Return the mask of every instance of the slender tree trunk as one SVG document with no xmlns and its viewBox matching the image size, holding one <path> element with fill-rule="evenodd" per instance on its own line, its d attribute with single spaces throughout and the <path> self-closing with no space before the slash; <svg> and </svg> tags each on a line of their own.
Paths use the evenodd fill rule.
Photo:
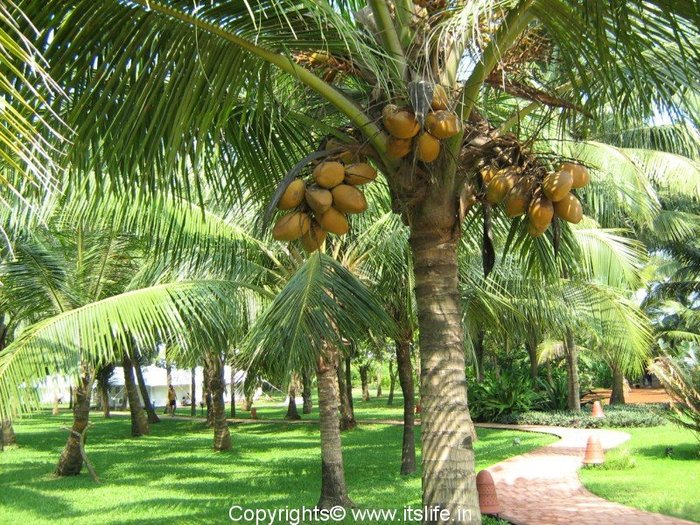
<svg viewBox="0 0 700 525">
<path fill-rule="evenodd" d="M 247 372 L 244 382 L 244 404 L 243 409 L 246 411 L 250 411 L 253 405 L 254 387 L 253 383 L 254 379 L 253 375 Z"/>
<path fill-rule="evenodd" d="M 312 390 L 312 383 L 310 375 L 307 372 L 302 375 L 302 382 L 303 388 L 302 392 L 303 404 L 302 413 L 307 414 L 311 413 L 313 408 L 312 397 L 311 388 Z"/>
<path fill-rule="evenodd" d="M 139 437 L 150 433 L 150 429 L 148 421 L 141 404 L 134 376 L 133 363 L 128 355 L 124 354 L 122 365 L 123 363 L 125 385 L 130 409 L 131 419 L 131 433 L 133 437 Z"/>
<path fill-rule="evenodd" d="M 194 417 L 196 416 L 196 409 L 197 405 L 196 400 L 196 367 L 192 367 L 191 370 L 191 416 Z"/>
<path fill-rule="evenodd" d="M 567 402 L 569 410 L 578 412 L 581 410 L 580 401 L 580 386 L 578 366 L 578 350 L 575 344 L 573 333 L 570 329 L 567 329 L 565 337 L 565 349 L 567 368 L 567 373 L 568 395 Z"/>
<path fill-rule="evenodd" d="M 71 410 L 74 408 L 73 405 L 74 391 L 72 386 L 70 386 L 69 389 L 69 410 Z"/>
<path fill-rule="evenodd" d="M 211 352 L 205 355 L 205 360 L 207 363 L 208 381 L 207 382 L 209 391 L 208 396 L 211 400 L 211 411 L 214 430 L 214 450 L 219 451 L 231 450 L 231 439 L 226 418 L 226 408 L 224 398 L 224 369 L 222 357 L 218 354 Z"/>
<path fill-rule="evenodd" d="M 82 469 L 83 459 L 80 450 L 80 439 L 72 433 L 75 432 L 82 434 L 88 426 L 89 416 L 90 401 L 94 376 L 91 370 L 86 364 L 81 364 L 81 376 L 79 386 L 73 390 L 76 399 L 72 402 L 73 408 L 73 424 L 65 446 L 60 457 L 55 474 L 59 476 L 67 476 L 78 475 Z"/>
<path fill-rule="evenodd" d="M 338 376 L 337 369 L 339 361 L 339 351 L 334 348 L 328 348 L 324 359 L 319 360 L 317 372 L 319 413 L 322 461 L 321 494 L 317 507 L 323 509 L 330 509 L 336 506 L 350 507 L 354 505 L 348 496 L 344 470 L 341 443 L 338 404 Z"/>
<path fill-rule="evenodd" d="M 362 397 L 363 401 L 370 401 L 370 397 L 368 381 L 368 375 L 369 369 L 368 365 L 361 365 L 359 368 L 362 390 Z"/>
<path fill-rule="evenodd" d="M 111 418 L 111 411 L 109 395 L 108 387 L 104 384 L 100 384 L 100 393 L 103 415 L 103 417 L 108 419 Z"/>
<path fill-rule="evenodd" d="M 611 395 L 610 400 L 610 404 L 613 405 L 625 404 L 626 402 L 625 398 L 624 383 L 624 375 L 621 370 L 617 365 L 614 364 L 611 366 L 613 374 L 613 382 Z"/>
<path fill-rule="evenodd" d="M 289 399 L 288 402 L 288 409 L 284 419 L 291 420 L 300 420 L 301 418 L 298 412 L 296 402 L 296 389 L 293 381 L 289 385 L 288 394 Z"/>
<path fill-rule="evenodd" d="M 402 476 L 416 472 L 415 440 L 414 429 L 415 408 L 414 395 L 415 397 L 413 373 L 411 361 L 410 339 L 402 339 L 396 341 L 396 351 L 398 374 L 403 397 L 403 435 L 401 469 Z"/>
<path fill-rule="evenodd" d="M 139 389 L 141 395 L 149 424 L 159 423 L 160 421 L 151 402 L 147 387 L 144 379 L 142 370 L 138 358 L 134 365 L 134 369 Z"/>
<path fill-rule="evenodd" d="M 340 414 L 340 430 L 348 430 L 356 427 L 357 423 L 354 416 L 354 410 L 351 401 L 351 392 L 346 381 L 346 376 L 344 368 L 344 362 L 342 358 L 338 359 L 337 373 L 337 377 Z"/>
<path fill-rule="evenodd" d="M 533 386 L 537 385 L 538 368 L 537 349 L 537 345 L 530 341 L 525 341 L 525 347 L 529 357 L 530 367 L 530 375 L 532 380 Z"/>
<path fill-rule="evenodd" d="M 415 290 L 418 313 L 421 359 L 422 455 L 423 507 L 447 509 L 451 517 L 450 521 L 426 519 L 423 523 L 477 524 L 481 522 L 475 479 L 475 462 L 473 444 L 476 434 L 469 414 L 463 345 L 464 339 L 458 277 L 457 249 L 459 226 L 456 222 L 455 200 L 448 193 L 438 192 L 426 199 L 420 209 L 416 209 L 412 218 L 410 242 L 415 262 Z"/>
<path fill-rule="evenodd" d="M 236 402 L 235 387 L 236 389 L 235 380 L 235 369 L 233 365 L 231 365 L 230 384 L 231 391 L 230 392 L 230 417 L 235 419 L 236 415 Z"/>
<path fill-rule="evenodd" d="M 376 393 L 376 397 L 378 398 L 382 396 L 382 377 L 381 370 L 378 366 L 378 370 L 376 376 L 377 384 Z"/>
<path fill-rule="evenodd" d="M 393 359 L 389 358 L 389 370 L 390 382 L 389 393 L 387 401 L 387 406 L 392 406 L 394 397 L 396 380 L 396 372 L 393 367 Z"/>
<path fill-rule="evenodd" d="M 353 395 L 352 372 L 352 355 L 354 355 L 354 348 L 351 353 L 349 351 L 345 357 L 345 365 L 344 369 L 345 373 L 345 385 L 348 396 L 347 395 L 348 404 L 353 415 L 354 420 L 354 402 Z"/>
<path fill-rule="evenodd" d="M 9 445 L 16 444 L 16 436 L 13 427 L 12 421 L 6 418 L 2 423 L 2 435 L 1 439 L 5 445 Z"/>
<path fill-rule="evenodd" d="M 481 330 L 479 330 L 475 339 L 474 343 L 475 361 L 474 365 L 476 380 L 477 384 L 478 383 L 482 382 L 484 378 L 484 339 L 485 333 Z"/>
<path fill-rule="evenodd" d="M 210 369 L 211 365 L 210 359 L 205 359 L 203 365 L 203 396 L 206 406 L 206 422 L 207 426 L 212 427 L 214 426 L 214 413 L 212 409 L 212 402 L 213 402 L 210 384 L 209 385 L 212 372 Z"/>
</svg>

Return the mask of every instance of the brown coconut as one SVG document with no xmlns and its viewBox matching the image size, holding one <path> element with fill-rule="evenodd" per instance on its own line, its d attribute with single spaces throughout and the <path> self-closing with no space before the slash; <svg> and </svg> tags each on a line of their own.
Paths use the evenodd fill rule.
<svg viewBox="0 0 700 525">
<path fill-rule="evenodd" d="M 488 185 L 492 179 L 496 174 L 496 170 L 492 167 L 488 167 L 483 169 L 480 172 L 481 177 L 484 185 Z"/>
<path fill-rule="evenodd" d="M 307 188 L 305 194 L 305 199 L 310 208 L 314 211 L 317 216 L 323 213 L 331 207 L 333 199 L 330 191 L 319 186 L 314 185 Z"/>
<path fill-rule="evenodd" d="M 281 241 L 292 241 L 297 239 L 309 231 L 310 221 L 308 214 L 301 212 L 293 212 L 283 216 L 275 223 L 272 233 L 275 239 Z"/>
<path fill-rule="evenodd" d="M 532 194 L 532 190 L 526 184 L 520 183 L 522 184 L 516 184 L 507 194 L 504 200 L 504 206 L 506 215 L 510 217 L 516 217 L 524 215 L 528 209 Z"/>
<path fill-rule="evenodd" d="M 333 207 L 343 213 L 360 213 L 366 211 L 367 207 L 367 202 L 363 193 L 354 186 L 345 184 L 337 185 L 331 192 L 333 197 Z"/>
<path fill-rule="evenodd" d="M 332 207 L 320 216 L 319 221 L 320 226 L 326 231 L 338 235 L 343 235 L 349 231 L 349 224 L 345 215 Z"/>
<path fill-rule="evenodd" d="M 400 139 L 393 137 L 389 137 L 387 141 L 387 155 L 392 158 L 399 159 L 397 158 L 402 158 L 409 154 L 411 150 L 412 143 L 412 139 Z"/>
<path fill-rule="evenodd" d="M 539 231 L 544 232 L 548 227 L 552 221 L 554 214 L 554 210 L 552 201 L 542 194 L 538 193 L 529 204 L 528 211 L 528 219 L 533 228 Z"/>
<path fill-rule="evenodd" d="M 420 125 L 414 114 L 410 111 L 405 109 L 398 109 L 395 105 L 389 104 L 383 109 L 383 120 L 384 126 L 390 134 L 394 137 L 402 139 L 409 139 L 417 135 L 420 130 Z"/>
<path fill-rule="evenodd" d="M 461 128 L 459 120 L 455 114 L 444 110 L 432 112 L 426 116 L 425 123 L 426 129 L 431 135 L 440 140 L 447 139 L 457 134 Z"/>
<path fill-rule="evenodd" d="M 294 208 L 300 205 L 304 198 L 305 184 L 303 180 L 295 179 L 287 186 L 280 199 L 276 207 L 281 210 L 286 210 Z"/>
<path fill-rule="evenodd" d="M 567 171 L 572 174 L 573 180 L 572 185 L 572 189 L 577 189 L 585 187 L 590 181 L 590 173 L 586 167 L 579 164 L 573 163 L 565 163 L 561 165 L 560 171 Z"/>
<path fill-rule="evenodd" d="M 345 167 L 345 183 L 357 186 L 371 182 L 377 178 L 377 171 L 370 165 L 366 163 L 356 163 Z"/>
<path fill-rule="evenodd" d="M 439 156 L 440 150 L 440 141 L 428 133 L 424 133 L 417 139 L 416 152 L 417 158 L 422 161 L 428 163 L 433 162 Z"/>
<path fill-rule="evenodd" d="M 434 86 L 432 100 L 431 105 L 432 109 L 436 111 L 441 110 L 447 110 L 449 103 L 448 95 L 446 89 L 441 85 L 438 84 Z"/>
<path fill-rule="evenodd" d="M 581 203 L 573 194 L 569 193 L 559 201 L 554 203 L 554 209 L 555 215 L 571 223 L 578 224 L 582 219 L 583 215 Z"/>
<path fill-rule="evenodd" d="M 305 251 L 309 253 L 313 252 L 320 248 L 326 238 L 326 233 L 316 221 L 312 221 L 308 232 L 301 237 L 301 242 Z"/>
<path fill-rule="evenodd" d="M 344 166 L 340 162 L 330 161 L 326 161 L 317 165 L 313 172 L 314 179 L 319 186 L 329 189 L 334 187 L 343 182 L 345 176 L 344 171 Z"/>
<path fill-rule="evenodd" d="M 572 188 L 573 178 L 572 174 L 568 171 L 559 171 L 548 174 L 543 181 L 542 186 L 542 190 L 545 196 L 552 201 L 556 202 L 564 198 Z"/>
<path fill-rule="evenodd" d="M 494 204 L 500 203 L 514 186 L 517 181 L 516 177 L 511 170 L 499 170 L 498 174 L 489 181 L 486 192 L 486 198 L 489 203 Z"/>
</svg>

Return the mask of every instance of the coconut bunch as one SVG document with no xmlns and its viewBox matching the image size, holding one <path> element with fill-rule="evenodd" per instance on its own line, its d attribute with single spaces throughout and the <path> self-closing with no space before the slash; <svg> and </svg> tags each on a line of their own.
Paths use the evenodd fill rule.
<svg viewBox="0 0 700 525">
<path fill-rule="evenodd" d="M 513 218 L 527 215 L 529 233 L 534 237 L 539 237 L 546 231 L 556 216 L 575 225 L 581 221 L 583 215 L 581 203 L 572 191 L 586 186 L 590 180 L 589 172 L 584 166 L 572 163 L 563 163 L 558 170 L 547 174 L 543 179 L 534 173 L 529 173 L 519 166 L 510 166 L 498 169 L 489 166 L 480 172 L 485 192 L 484 198 L 489 204 L 496 205 L 503 204 L 506 215 Z"/>
<path fill-rule="evenodd" d="M 385 106 L 382 113 L 383 124 L 390 136 L 387 142 L 387 156 L 397 159 L 402 158 L 414 151 L 417 159 L 426 163 L 431 163 L 437 159 L 441 150 L 441 141 L 448 139 L 457 134 L 461 129 L 461 124 L 456 114 L 448 110 L 448 95 L 443 86 L 434 86 L 430 112 L 426 115 L 423 128 L 421 126 L 415 114 L 411 108 L 400 108 L 392 104 Z"/>
<path fill-rule="evenodd" d="M 377 177 L 377 171 L 370 165 L 365 162 L 352 162 L 358 158 L 353 152 L 346 150 L 315 165 L 310 176 L 295 179 L 287 185 L 277 204 L 278 210 L 293 210 L 278 219 L 273 228 L 273 236 L 276 240 L 291 241 L 300 240 L 303 247 L 309 253 L 319 249 L 329 233 L 341 236 L 349 231 L 348 214 L 363 213 L 367 208 L 367 201 L 359 186 L 372 182 Z"/>
</svg>

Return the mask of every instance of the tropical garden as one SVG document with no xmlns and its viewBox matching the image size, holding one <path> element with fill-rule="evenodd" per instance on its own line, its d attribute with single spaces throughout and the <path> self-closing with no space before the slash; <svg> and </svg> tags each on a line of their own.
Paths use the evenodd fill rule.
<svg viewBox="0 0 700 525">
<path fill-rule="evenodd" d="M 143 0 L 6 0 L 0 4 L 0 422 L 0 520 L 4 522 L 256 522 L 259 510 L 287 509 L 264 523 L 291 523 L 329 520 L 346 522 L 505 523 L 512 514 L 485 509 L 478 472 L 557 441 L 536 426 L 627 436 L 601 466 L 583 469 L 578 479 L 591 493 L 632 508 L 700 523 L 700 6 L 694 1 L 453 0 L 219 1 Z M 167 369 L 168 387 L 176 370 L 191 372 L 188 407 L 158 406 L 145 371 L 152 367 Z M 123 382 L 125 402 L 117 408 L 109 401 L 118 375 Z M 394 508 L 403 518 L 352 512 Z M 51 395 L 63 381 L 71 387 L 67 398 Z M 602 401 L 605 418 L 591 413 Z M 301 507 L 317 514 L 293 515 Z"/>
</svg>

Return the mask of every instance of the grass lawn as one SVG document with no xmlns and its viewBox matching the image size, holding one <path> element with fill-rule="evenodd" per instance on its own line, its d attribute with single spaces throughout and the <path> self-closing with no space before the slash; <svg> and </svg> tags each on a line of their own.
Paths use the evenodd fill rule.
<svg viewBox="0 0 700 525">
<path fill-rule="evenodd" d="M 320 451 L 317 425 L 241 424 L 232 426 L 233 451 L 221 454 L 211 451 L 212 433 L 199 422 L 175 420 L 164 417 L 161 423 L 152 426 L 152 435 L 137 439 L 129 438 L 130 420 L 122 417 L 106 420 L 95 412 L 92 417 L 93 425 L 88 434 L 88 454 L 103 482 L 98 485 L 85 473 L 73 478 L 55 478 L 52 473 L 66 438 L 66 432 L 59 428 L 70 424 L 70 414 L 66 411 L 54 418 L 47 412 L 17 422 L 15 426 L 19 445 L 0 454 L 0 523 L 56 523 L 91 524 L 227 522 L 230 505 L 238 504 L 250 508 L 312 507 L 317 501 L 320 484 Z M 351 497 L 362 508 L 402 508 L 407 505 L 420 507 L 420 473 L 405 478 L 399 475 L 401 426 L 363 425 L 343 434 L 346 474 Z M 479 469 L 554 441 L 552 436 L 493 430 L 479 430 L 480 439 L 476 444 L 477 465 Z M 386 400 L 358 405 L 358 414 L 388 413 L 378 407 Z M 513 446 L 513 438 L 520 437 L 521 445 Z M 400 397 L 394 410 L 400 412 Z"/>
<path fill-rule="evenodd" d="M 581 480 L 590 491 L 602 497 L 625 505 L 700 522 L 700 444 L 691 432 L 671 425 L 649 428 L 625 428 L 624 431 L 632 435 L 632 439 L 621 447 L 606 454 L 607 468 L 584 469 L 580 471 Z M 632 468 L 615 469 L 615 465 L 625 465 L 631 456 L 637 465 Z M 667 458 L 665 451 L 668 446 L 673 448 L 672 456 Z"/>
</svg>

